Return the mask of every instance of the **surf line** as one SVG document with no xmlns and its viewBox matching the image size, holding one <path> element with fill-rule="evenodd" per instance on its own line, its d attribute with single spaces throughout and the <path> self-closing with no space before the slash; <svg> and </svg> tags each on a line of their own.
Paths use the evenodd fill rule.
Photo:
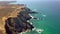
<svg viewBox="0 0 60 34">
<path fill-rule="evenodd" d="M 44 31 L 43 29 L 35 28 L 32 30 L 35 31 L 39 33 L 40 34 Z"/>
</svg>

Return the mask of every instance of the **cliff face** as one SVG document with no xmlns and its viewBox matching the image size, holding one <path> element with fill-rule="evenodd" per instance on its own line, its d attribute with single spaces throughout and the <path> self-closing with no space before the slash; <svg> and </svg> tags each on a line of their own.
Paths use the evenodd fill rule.
<svg viewBox="0 0 60 34">
<path fill-rule="evenodd" d="M 5 27 L 6 33 L 11 34 L 15 33 L 13 34 L 18 34 L 22 32 L 26 32 L 28 29 L 28 31 L 33 29 L 34 28 L 33 25 L 26 21 L 31 19 L 31 17 L 28 12 L 30 11 L 25 8 L 22 8 L 22 12 L 21 10 L 16 17 L 9 17 L 5 22 Z M 11 33 L 10 33 L 10 32 L 11 32 Z"/>
<path fill-rule="evenodd" d="M 5 34 L 5 29 L 4 28 L 5 24 L 5 20 L 10 17 L 16 17 L 18 12 L 20 12 L 22 7 L 23 9 L 25 6 L 24 5 L 14 4 L 7 4 L 9 5 L 5 5 L 1 6 L 0 4 L 0 34 Z"/>
<path fill-rule="evenodd" d="M 9 21 L 9 20 L 7 20 L 9 18 L 12 17 L 13 20 L 14 20 L 13 22 L 16 21 L 17 22 L 19 21 L 19 26 L 21 26 L 21 27 L 19 27 L 20 28 L 22 29 L 22 32 L 25 31 L 25 29 L 27 30 L 32 30 L 32 28 L 35 28 L 29 22 L 27 22 L 27 20 L 31 19 L 31 16 L 28 14 L 31 10 L 25 6 L 24 4 L 7 4 L 7 5 L 0 5 L 0 34 L 6 34 L 5 24 L 7 23 L 5 22 L 6 20 Z M 16 23 L 16 27 L 18 27 L 18 24 Z M 24 27 L 24 28 L 21 28 L 21 27 Z M 23 24 L 22 26 L 21 24 Z M 24 29 L 24 28 L 26 28 Z M 17 18 L 17 19 L 16 18 Z M 16 20 L 15 19 L 16 19 Z M 17 21 L 16 21 L 17 20 Z M 27 25 L 26 25 L 27 24 Z"/>
</svg>

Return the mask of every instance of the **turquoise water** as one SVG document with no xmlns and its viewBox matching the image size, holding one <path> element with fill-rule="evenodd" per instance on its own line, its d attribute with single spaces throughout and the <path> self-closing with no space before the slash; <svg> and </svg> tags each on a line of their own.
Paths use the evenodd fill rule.
<svg viewBox="0 0 60 34">
<path fill-rule="evenodd" d="M 32 2 L 21 2 L 21 3 L 23 3 L 23 4 L 27 4 L 28 7 L 33 10 L 33 9 L 38 9 L 35 11 L 40 12 L 40 13 L 34 15 L 33 16 L 37 17 L 37 18 L 44 18 L 44 20 L 32 20 L 33 24 L 37 28 L 45 30 L 42 32 L 42 34 L 60 34 L 60 1 L 35 1 L 35 2 L 32 1 Z M 35 31 L 28 32 L 26 34 L 40 34 L 37 32 Z M 42 17 L 42 14 L 46 15 L 46 17 Z M 42 13 L 41 15 L 40 13 Z M 19 3 L 20 3 L 20 2 Z"/>
</svg>

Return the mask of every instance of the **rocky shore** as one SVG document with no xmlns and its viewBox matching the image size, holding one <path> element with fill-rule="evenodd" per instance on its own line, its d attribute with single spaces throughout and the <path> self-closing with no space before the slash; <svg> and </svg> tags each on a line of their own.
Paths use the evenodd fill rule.
<svg viewBox="0 0 60 34">
<path fill-rule="evenodd" d="M 25 4 L 8 4 L 6 5 L 2 5 L 4 6 L 0 5 L 0 34 L 5 34 L 6 33 L 4 28 L 5 24 L 5 20 L 9 18 L 10 17 L 16 17 L 19 12 L 22 11 L 21 8 L 28 8 L 23 5 Z"/>
</svg>

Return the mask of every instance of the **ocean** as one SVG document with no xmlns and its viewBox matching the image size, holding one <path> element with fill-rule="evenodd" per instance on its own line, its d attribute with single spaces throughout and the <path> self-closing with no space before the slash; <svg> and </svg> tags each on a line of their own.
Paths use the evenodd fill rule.
<svg viewBox="0 0 60 34">
<path fill-rule="evenodd" d="M 31 10 L 39 12 L 38 14 L 32 14 L 34 17 L 41 18 L 40 20 L 31 20 L 32 23 L 33 21 L 33 25 L 35 28 L 44 30 L 41 34 L 60 34 L 60 1 L 33 1 L 29 2 L 17 2 L 19 3 L 26 4 L 28 8 L 29 7 Z M 41 33 L 39 33 L 36 31 L 31 31 L 23 34 L 39 34 Z M 44 15 L 46 16 L 43 16 Z"/>
</svg>

